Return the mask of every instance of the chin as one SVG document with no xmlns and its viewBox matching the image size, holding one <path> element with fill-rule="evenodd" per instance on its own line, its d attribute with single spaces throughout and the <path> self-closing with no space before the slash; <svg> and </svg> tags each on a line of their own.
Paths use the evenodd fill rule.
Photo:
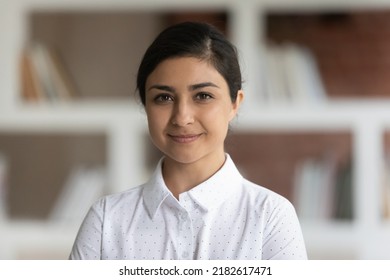
<svg viewBox="0 0 390 280">
<path fill-rule="evenodd" d="M 199 157 L 199 155 L 193 153 L 189 154 L 185 154 L 181 153 L 180 155 L 174 154 L 165 154 L 166 158 L 167 158 L 171 161 L 176 162 L 182 164 L 189 164 L 194 163 L 201 159 L 201 157 Z"/>
</svg>

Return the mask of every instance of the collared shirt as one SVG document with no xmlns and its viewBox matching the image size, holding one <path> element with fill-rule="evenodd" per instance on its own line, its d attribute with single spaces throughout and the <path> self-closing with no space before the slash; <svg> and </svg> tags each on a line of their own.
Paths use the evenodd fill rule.
<svg viewBox="0 0 390 280">
<path fill-rule="evenodd" d="M 272 191 L 248 181 L 242 177 L 230 157 L 226 155 L 226 160 L 222 168 L 209 179 L 188 191 L 180 194 L 177 200 L 165 185 L 162 173 L 162 159 L 159 163 L 151 179 L 145 184 L 121 193 L 104 197 L 91 207 L 79 231 L 69 259 L 201 259 L 205 260 L 212 259 L 307 259 L 306 251 L 301 230 L 294 207 L 288 200 Z"/>
</svg>

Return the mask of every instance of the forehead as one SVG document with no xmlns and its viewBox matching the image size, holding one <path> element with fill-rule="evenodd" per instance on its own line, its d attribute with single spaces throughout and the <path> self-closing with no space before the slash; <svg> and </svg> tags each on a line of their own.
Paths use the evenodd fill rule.
<svg viewBox="0 0 390 280">
<path fill-rule="evenodd" d="M 217 83 L 221 85 L 227 84 L 225 80 L 222 75 L 218 72 L 214 66 L 206 60 L 201 59 L 192 57 L 180 57 L 174 58 L 167 59 L 161 62 L 148 77 L 146 81 L 146 85 L 150 85 L 154 83 L 165 83 L 169 84 L 211 82 Z"/>
</svg>

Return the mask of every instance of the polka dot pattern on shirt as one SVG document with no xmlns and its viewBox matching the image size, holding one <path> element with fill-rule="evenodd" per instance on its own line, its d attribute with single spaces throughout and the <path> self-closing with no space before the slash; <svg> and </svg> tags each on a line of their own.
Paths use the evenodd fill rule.
<svg viewBox="0 0 390 280">
<path fill-rule="evenodd" d="M 71 253 L 70 259 L 239 259 L 307 259 L 306 252 L 300 226 L 294 209 L 290 202 L 281 196 L 267 189 L 243 179 L 228 155 L 225 165 L 211 178 L 187 192 L 180 194 L 178 201 L 170 192 L 162 179 L 160 162 L 151 180 L 146 184 L 119 194 L 104 197 L 92 206 L 80 229 Z"/>
</svg>

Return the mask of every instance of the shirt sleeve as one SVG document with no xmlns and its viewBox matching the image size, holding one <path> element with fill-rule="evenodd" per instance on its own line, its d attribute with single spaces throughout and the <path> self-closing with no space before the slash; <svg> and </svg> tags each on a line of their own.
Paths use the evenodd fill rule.
<svg viewBox="0 0 390 280">
<path fill-rule="evenodd" d="M 101 259 L 102 230 L 103 226 L 103 210 L 104 200 L 98 200 L 89 210 L 86 216 L 83 221 L 76 237 L 69 259 L 72 260 L 96 260 Z"/>
<path fill-rule="evenodd" d="M 285 260 L 289 259 L 298 260 L 307 260 L 307 254 L 303 237 L 299 221 L 297 217 L 296 212 L 292 204 L 288 200 L 281 198 L 269 203 L 268 215 L 264 229 L 263 242 L 263 259 L 272 260 L 272 259 Z"/>
</svg>

